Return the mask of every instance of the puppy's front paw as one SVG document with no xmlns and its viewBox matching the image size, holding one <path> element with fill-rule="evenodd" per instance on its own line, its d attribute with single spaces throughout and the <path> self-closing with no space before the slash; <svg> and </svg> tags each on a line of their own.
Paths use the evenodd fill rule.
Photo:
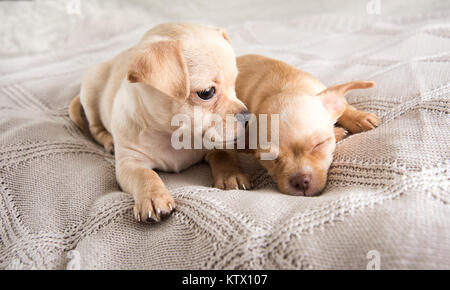
<svg viewBox="0 0 450 290">
<path fill-rule="evenodd" d="M 229 190 L 230 189 L 242 189 L 246 190 L 252 188 L 252 185 L 251 180 L 249 175 L 239 172 L 235 172 L 237 173 L 227 173 L 221 174 L 215 177 L 214 183 L 214 187 L 221 189 Z"/>
<path fill-rule="evenodd" d="M 142 222 L 140 221 L 157 222 L 163 220 L 170 216 L 175 209 L 176 205 L 172 197 L 166 188 L 161 190 L 148 193 L 137 197 L 135 201 L 134 212 L 135 217 L 137 221 Z"/>
<path fill-rule="evenodd" d="M 361 132 L 370 130 L 378 126 L 381 121 L 377 116 L 371 113 L 360 111 L 355 111 L 352 117 L 346 124 L 342 124 L 352 133 L 359 133 Z"/>
<path fill-rule="evenodd" d="M 343 128 L 339 127 L 334 127 L 334 133 L 336 141 L 337 142 L 341 141 L 343 139 L 347 136 L 348 132 L 348 131 Z"/>
</svg>

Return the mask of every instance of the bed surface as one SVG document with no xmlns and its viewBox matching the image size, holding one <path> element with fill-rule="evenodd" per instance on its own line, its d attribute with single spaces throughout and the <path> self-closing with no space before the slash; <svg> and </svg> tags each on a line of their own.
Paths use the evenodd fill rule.
<svg viewBox="0 0 450 290">
<path fill-rule="evenodd" d="M 0 269 L 343 269 L 366 269 L 378 253 L 380 269 L 450 269 L 450 210 L 449 206 L 450 134 L 449 102 L 450 88 L 450 4 L 446 1 L 381 1 L 381 14 L 377 14 L 377 6 L 366 7 L 367 1 L 287 1 L 281 6 L 274 1 L 191 1 L 183 7 L 180 1 L 154 1 L 144 4 L 137 1 L 81 1 L 81 12 L 66 9 L 64 1 L 0 2 L 0 48 Z M 244 170 L 252 176 L 256 189 L 249 191 L 234 190 L 222 191 L 211 187 L 212 181 L 209 167 L 203 162 L 179 174 L 161 173 L 162 178 L 178 203 L 178 209 L 168 221 L 154 225 L 135 223 L 132 214 L 133 198 L 120 190 L 115 180 L 114 158 L 79 130 L 70 120 L 67 112 L 70 101 L 79 91 L 81 75 L 88 66 L 100 62 L 133 45 L 150 26 L 167 21 L 188 21 L 219 25 L 226 28 L 237 54 L 256 53 L 280 59 L 311 73 L 328 85 L 332 85 L 358 79 L 376 81 L 377 88 L 352 92 L 347 95 L 348 102 L 360 109 L 375 113 L 383 119 L 381 125 L 372 131 L 351 136 L 338 144 L 329 174 L 329 182 L 323 194 L 315 198 L 287 196 L 279 193 L 268 175 L 248 154 L 240 156 Z"/>
</svg>

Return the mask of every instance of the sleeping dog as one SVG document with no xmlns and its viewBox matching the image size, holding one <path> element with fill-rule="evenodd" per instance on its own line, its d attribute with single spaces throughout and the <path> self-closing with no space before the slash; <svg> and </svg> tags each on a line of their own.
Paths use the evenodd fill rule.
<svg viewBox="0 0 450 290">
<path fill-rule="evenodd" d="M 357 133 L 371 129 L 377 126 L 380 121 L 378 117 L 371 113 L 359 111 L 347 103 L 344 97 L 349 90 L 375 87 L 375 83 L 366 81 L 354 81 L 328 88 L 311 75 L 283 62 L 258 55 L 247 55 L 237 58 L 239 73 L 236 84 L 236 91 L 238 96 L 245 104 L 253 115 L 266 114 L 270 117 L 273 114 L 279 114 L 279 140 L 268 149 L 263 149 L 258 145 L 257 149 L 251 150 L 260 163 L 276 181 L 280 191 L 287 194 L 305 196 L 313 196 L 319 194 L 326 184 L 328 169 L 332 161 L 332 156 L 337 142 L 347 134 L 346 128 L 351 133 Z M 235 151 L 225 151 L 215 150 L 208 153 L 207 159 L 211 167 L 216 187 L 228 189 L 249 187 L 246 177 L 239 168 Z M 261 154 L 269 151 L 277 155 L 271 160 L 262 160 Z M 344 128 L 334 126 L 336 122 Z M 273 129 L 268 127 L 269 134 Z"/>
</svg>

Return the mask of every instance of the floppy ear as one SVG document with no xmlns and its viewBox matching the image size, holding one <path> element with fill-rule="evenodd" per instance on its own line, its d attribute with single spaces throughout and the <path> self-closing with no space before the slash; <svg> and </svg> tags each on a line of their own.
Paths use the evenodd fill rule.
<svg viewBox="0 0 450 290">
<path fill-rule="evenodd" d="M 128 73 L 127 78 L 131 83 L 141 82 L 151 86 L 170 96 L 183 99 L 187 98 L 189 94 L 189 83 L 187 66 L 182 54 L 182 42 L 178 41 L 163 41 L 150 44 L 145 44 L 145 47 L 140 47 L 136 49 L 135 54 L 131 62 Z"/>
<path fill-rule="evenodd" d="M 320 97 L 323 104 L 326 109 L 332 114 L 333 118 L 338 118 L 342 115 L 344 111 L 346 106 L 346 102 L 344 97 L 346 93 L 350 90 L 357 89 L 362 89 L 371 88 L 375 86 L 375 82 L 365 81 L 353 81 L 347 83 L 334 86 L 326 89 L 318 94 Z"/>
</svg>

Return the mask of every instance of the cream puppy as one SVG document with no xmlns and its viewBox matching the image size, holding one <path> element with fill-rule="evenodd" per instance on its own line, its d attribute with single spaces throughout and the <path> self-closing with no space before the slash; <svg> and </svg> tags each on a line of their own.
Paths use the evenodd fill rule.
<svg viewBox="0 0 450 290">
<path fill-rule="evenodd" d="M 344 129 L 334 126 L 336 122 L 352 133 L 357 133 L 371 129 L 377 126 L 381 120 L 373 114 L 359 111 L 347 103 L 344 96 L 351 89 L 364 89 L 374 87 L 376 83 L 364 81 L 355 81 L 328 88 L 318 80 L 309 74 L 280 61 L 257 55 L 248 55 L 237 58 L 239 73 L 236 84 L 236 91 L 238 96 L 253 114 L 267 114 L 270 120 L 270 114 L 279 114 L 279 140 L 269 149 L 263 150 L 259 148 L 252 151 L 261 164 L 275 180 L 281 192 L 292 195 L 313 196 L 319 194 L 326 184 L 328 169 L 332 161 L 332 155 L 335 148 L 336 141 L 342 139 L 346 133 Z M 211 151 L 207 157 L 213 172 L 216 187 L 223 188 L 233 188 L 222 181 L 244 178 L 238 166 L 235 152 L 225 151 Z M 274 160 L 261 160 L 261 153 L 270 151 L 275 154 Z M 270 138 L 271 127 L 268 121 L 268 134 Z M 224 160 L 231 160 L 225 164 Z"/>
<path fill-rule="evenodd" d="M 138 44 L 106 62 L 91 67 L 83 76 L 80 95 L 73 100 L 69 109 L 70 118 L 82 129 L 85 125 L 82 113 L 84 109 L 90 132 L 95 140 L 104 146 L 107 151 L 115 153 L 117 180 L 123 190 L 133 195 L 135 201 L 134 212 L 137 221 L 159 221 L 169 215 L 176 206 L 174 200 L 155 170 L 178 172 L 202 160 L 207 151 L 203 149 L 175 149 L 171 141 L 172 135 L 178 127 L 172 125 L 172 118 L 176 115 L 182 115 L 194 122 L 194 112 L 200 108 L 201 119 L 193 133 L 193 137 L 200 137 L 212 126 L 208 124 L 213 114 L 224 117 L 228 114 L 237 114 L 247 111 L 245 106 L 235 95 L 235 84 L 237 72 L 235 56 L 228 37 L 223 29 L 207 26 L 188 24 L 163 24 L 155 27 L 147 32 Z"/>
</svg>

